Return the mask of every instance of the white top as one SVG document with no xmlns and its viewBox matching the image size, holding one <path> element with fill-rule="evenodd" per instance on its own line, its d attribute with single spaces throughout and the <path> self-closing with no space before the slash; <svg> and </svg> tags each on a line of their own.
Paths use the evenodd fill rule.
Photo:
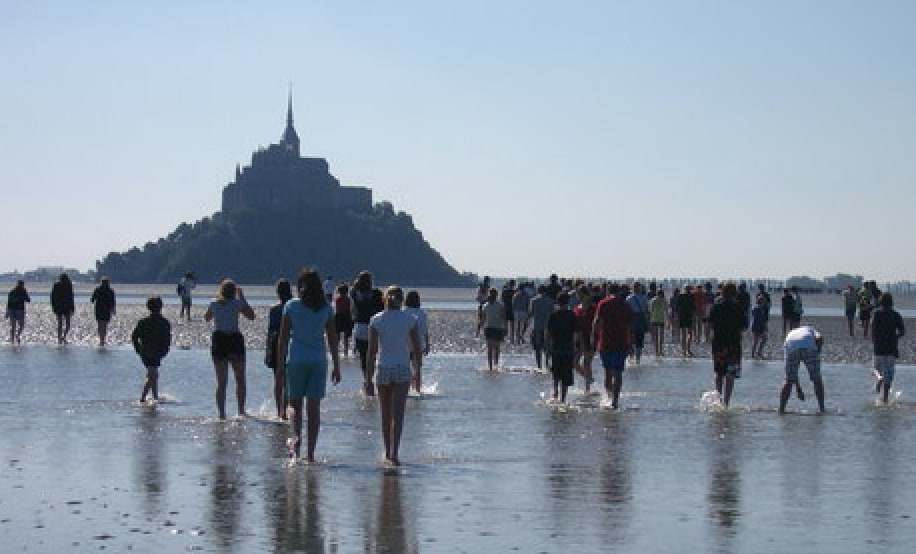
<svg viewBox="0 0 916 554">
<path fill-rule="evenodd" d="M 370 319 L 369 327 L 377 332 L 378 338 L 378 367 L 387 367 L 410 366 L 410 346 L 409 331 L 417 326 L 417 318 L 400 310 L 391 310 L 387 309 L 376 314 Z"/>
<path fill-rule="evenodd" d="M 816 339 L 820 337 L 820 333 L 810 326 L 801 326 L 790 331 L 787 335 L 785 341 L 785 352 L 788 354 L 803 349 L 817 349 Z"/>
<path fill-rule="evenodd" d="M 213 316 L 213 325 L 214 331 L 232 333 L 239 333 L 239 313 L 248 305 L 245 299 L 233 298 L 222 303 L 214 299 L 210 304 L 210 310 Z"/>
</svg>

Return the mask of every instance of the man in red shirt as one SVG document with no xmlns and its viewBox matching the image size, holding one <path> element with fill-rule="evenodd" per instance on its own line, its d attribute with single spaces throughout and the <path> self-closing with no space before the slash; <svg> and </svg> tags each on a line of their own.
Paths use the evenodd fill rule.
<svg viewBox="0 0 916 554">
<path fill-rule="evenodd" d="M 597 306 L 595 319 L 592 331 L 593 337 L 593 343 L 597 346 L 602 364 L 605 369 L 605 385 L 614 409 L 619 408 L 619 397 L 622 386 L 622 376 L 625 369 L 625 363 L 630 347 L 630 327 L 633 316 L 630 307 L 620 295 L 620 291 L 618 285 L 611 285 L 608 290 L 608 296 L 601 300 Z"/>
</svg>

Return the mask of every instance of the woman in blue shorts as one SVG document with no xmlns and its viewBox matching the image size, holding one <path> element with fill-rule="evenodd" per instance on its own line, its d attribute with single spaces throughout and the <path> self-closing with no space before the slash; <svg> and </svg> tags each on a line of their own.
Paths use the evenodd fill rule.
<svg viewBox="0 0 916 554">
<path fill-rule="evenodd" d="M 307 462 L 314 462 L 314 454 L 320 427 L 320 403 L 326 392 L 327 370 L 327 352 L 330 351 L 333 367 L 331 378 L 335 385 L 341 381 L 338 347 L 338 337 L 332 311 L 326 299 L 321 279 L 314 269 L 306 269 L 300 274 L 297 284 L 299 298 L 288 301 L 284 306 L 280 329 L 278 359 L 278 372 L 285 374 L 287 398 L 293 411 L 292 424 L 291 454 L 298 458 L 300 454 L 304 397 L 307 422 Z"/>
</svg>

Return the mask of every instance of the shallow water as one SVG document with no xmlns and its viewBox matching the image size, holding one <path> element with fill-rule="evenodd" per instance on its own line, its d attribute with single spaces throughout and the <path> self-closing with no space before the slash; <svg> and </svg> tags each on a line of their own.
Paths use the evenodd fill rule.
<svg viewBox="0 0 916 554">
<path fill-rule="evenodd" d="M 426 364 L 425 380 L 437 393 L 409 401 L 400 470 L 382 468 L 375 402 L 359 395 L 359 372 L 351 359 L 344 364 L 344 384 L 329 388 L 318 449 L 319 465 L 289 467 L 285 460 L 287 428 L 271 418 L 270 372 L 260 365 L 261 352 L 249 352 L 249 418 L 217 422 L 212 399 L 213 375 L 206 350 L 173 350 L 162 367 L 161 390 L 168 400 L 156 406 L 138 406 L 142 370 L 132 350 L 31 345 L 0 348 L 4 386 L 0 391 L 0 544 L 10 551 L 59 552 L 66 550 L 256 552 L 479 552 L 644 551 L 648 552 L 909 551 L 916 536 L 916 408 L 905 391 L 890 407 L 875 407 L 868 370 L 858 366 L 825 365 L 829 414 L 818 416 L 809 382 L 807 403 L 791 400 L 789 415 L 775 413 L 782 371 L 777 362 L 746 362 L 729 411 L 703 405 L 700 397 L 712 386 L 709 361 L 667 359 L 627 371 L 621 411 L 611 411 L 602 396 L 585 396 L 574 388 L 567 406 L 543 401 L 551 380 L 525 356 L 506 357 L 502 371 L 486 372 L 482 355 L 433 355 Z M 898 385 L 911 387 L 912 367 L 898 370 Z"/>
</svg>

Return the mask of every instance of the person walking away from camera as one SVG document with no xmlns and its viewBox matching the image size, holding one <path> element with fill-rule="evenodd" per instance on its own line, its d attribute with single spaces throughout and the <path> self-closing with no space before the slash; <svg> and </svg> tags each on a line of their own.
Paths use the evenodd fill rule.
<svg viewBox="0 0 916 554">
<path fill-rule="evenodd" d="M 553 377 L 553 399 L 566 402 L 568 388 L 573 385 L 573 371 L 575 355 L 575 338 L 578 332 L 577 316 L 569 309 L 570 297 L 569 293 L 564 291 L 558 294 L 556 305 L 556 309 L 549 317 L 547 325 L 547 347 L 552 356 L 551 373 Z"/>
<path fill-rule="evenodd" d="M 390 464 L 399 465 L 399 450 L 408 393 L 411 385 L 419 392 L 421 382 L 422 356 L 417 318 L 401 310 L 404 296 L 401 287 L 389 286 L 385 294 L 385 309 L 371 318 L 369 326 L 369 357 L 370 367 L 374 368 L 379 400 L 381 427 L 385 451 L 385 459 Z M 493 296 L 498 293 L 492 289 Z"/>
<path fill-rule="evenodd" d="M 477 322 L 479 322 L 484 304 L 487 302 L 490 288 L 490 276 L 484 276 L 481 282 L 477 285 L 475 298 L 478 305 L 477 314 Z M 476 327 L 476 336 L 479 336 L 480 330 L 479 324 Z"/>
<path fill-rule="evenodd" d="M 178 284 L 176 290 L 180 298 L 181 308 L 180 306 L 179 321 L 183 316 L 187 321 L 191 321 L 192 292 L 196 285 L 196 279 L 193 272 L 186 272 Z"/>
<path fill-rule="evenodd" d="M 483 307 L 477 328 L 483 328 L 486 344 L 488 369 L 492 371 L 499 363 L 501 345 L 506 335 L 506 329 L 505 306 L 499 301 L 499 293 L 496 288 L 491 288 L 486 302 Z"/>
<path fill-rule="evenodd" d="M 611 285 L 608 289 L 608 295 L 600 301 L 596 308 L 596 315 L 592 331 L 593 341 L 597 348 L 603 366 L 605 370 L 605 387 L 608 395 L 611 399 L 613 409 L 617 409 L 619 405 L 619 398 L 622 387 L 622 379 L 628 354 L 631 346 L 631 328 L 633 313 L 630 307 L 621 296 L 620 288 L 616 285 Z"/>
<path fill-rule="evenodd" d="M 430 350 L 430 338 L 428 324 L 428 316 L 425 310 L 421 306 L 420 293 L 416 290 L 412 290 L 407 292 L 405 299 L 405 305 L 404 312 L 416 318 L 418 332 L 421 348 L 421 354 L 428 357 Z M 421 391 L 422 382 L 416 384 L 418 395 Z"/>
<path fill-rule="evenodd" d="M 520 343 L 524 343 L 524 336 L 527 326 L 528 316 L 528 312 L 531 298 L 528 294 L 526 286 L 522 283 L 518 288 L 512 298 L 512 309 L 514 314 L 514 318 L 512 322 L 513 326 L 513 333 L 516 338 L 516 342 Z"/>
<path fill-rule="evenodd" d="M 228 383 L 228 371 L 231 364 L 235 381 L 238 412 L 240 416 L 246 415 L 245 407 L 246 399 L 246 354 L 243 334 L 239 331 L 239 315 L 243 316 L 250 320 L 255 320 L 255 313 L 245 299 L 242 289 L 231 279 L 223 279 L 220 283 L 217 296 L 209 305 L 204 315 L 205 322 L 213 322 L 213 332 L 211 338 L 211 355 L 216 375 L 217 383 L 215 395 L 219 418 L 226 419 L 226 395 Z"/>
<path fill-rule="evenodd" d="M 824 341 L 822 334 L 813 327 L 807 325 L 792 329 L 786 337 L 784 345 L 785 355 L 785 368 L 786 378 L 780 394 L 779 414 L 783 414 L 791 394 L 793 384 L 796 388 L 801 401 L 805 399 L 799 382 L 798 371 L 800 364 L 804 363 L 814 387 L 820 413 L 825 413 L 825 395 L 821 372 L 821 352 Z"/>
<path fill-rule="evenodd" d="M 684 290 L 678 297 L 677 310 L 682 352 L 683 357 L 693 357 L 694 353 L 692 352 L 693 330 L 695 321 L 695 306 L 692 285 L 685 285 Z"/>
<path fill-rule="evenodd" d="M 50 297 L 51 308 L 57 320 L 57 334 L 58 344 L 66 344 L 71 325 L 71 319 L 75 309 L 74 293 L 72 282 L 67 273 L 61 273 L 58 279 L 52 286 Z"/>
<path fill-rule="evenodd" d="M 793 328 L 800 326 L 802 317 L 804 313 L 803 303 L 799 287 L 797 286 L 792 286 L 791 288 L 793 303 L 793 320 L 792 322 Z"/>
<path fill-rule="evenodd" d="M 549 351 L 545 352 L 546 346 L 546 328 L 548 319 L 555 307 L 555 300 L 547 296 L 546 285 L 539 285 L 537 288 L 537 293 L 530 302 L 529 311 L 529 318 L 531 322 L 531 345 L 534 351 L 536 363 L 538 368 L 542 368 L 542 352 L 547 365 L 550 366 L 550 358 Z"/>
<path fill-rule="evenodd" d="M 859 320 L 863 331 L 863 337 L 867 339 L 869 335 L 873 299 L 872 298 L 872 292 L 870 286 L 870 282 L 866 281 L 858 293 Z"/>
<path fill-rule="evenodd" d="M 352 335 L 353 327 L 352 307 L 349 295 L 349 286 L 342 282 L 336 289 L 333 301 L 335 324 L 339 337 L 338 344 L 342 337 L 342 353 L 345 358 L 349 355 L 350 347 L 350 339 Z"/>
<path fill-rule="evenodd" d="M 7 317 L 10 321 L 10 343 L 17 344 L 21 344 L 21 337 L 24 326 L 26 310 L 26 303 L 29 303 L 31 299 L 27 291 L 23 280 L 17 280 L 16 285 L 11 290 L 8 295 L 7 309 L 6 313 Z"/>
<path fill-rule="evenodd" d="M 330 305 L 333 300 L 333 296 L 337 288 L 333 279 L 334 276 L 328 275 L 323 284 L 323 292 L 325 296 L 326 302 Z"/>
<path fill-rule="evenodd" d="M 882 293 L 879 299 L 879 306 L 872 312 L 870 325 L 874 351 L 874 370 L 877 378 L 876 387 L 876 393 L 883 392 L 882 398 L 884 403 L 888 402 L 890 390 L 894 380 L 896 360 L 899 356 L 898 342 L 905 334 L 904 322 L 900 314 L 893 307 L 893 296 L 889 293 Z"/>
<path fill-rule="evenodd" d="M 139 356 L 146 370 L 146 379 L 140 395 L 140 403 L 146 403 L 147 395 L 151 393 L 154 400 L 159 401 L 158 386 L 160 365 L 162 360 L 169 352 L 171 344 L 171 324 L 161 313 L 163 306 L 161 297 L 154 295 L 148 298 L 146 305 L 149 312 L 148 316 L 138 321 L 131 335 L 131 340 L 134 350 Z"/>
<path fill-rule="evenodd" d="M 291 455 L 297 458 L 301 455 L 301 441 L 303 416 L 306 420 L 307 434 L 306 462 L 315 462 L 314 455 L 320 428 L 320 404 L 326 393 L 328 352 L 332 362 L 331 382 L 336 386 L 341 380 L 338 347 L 338 336 L 332 311 L 327 301 L 320 277 L 314 269 L 306 269 L 301 272 L 297 282 L 298 298 L 290 300 L 284 304 L 278 343 L 278 366 L 285 377 L 287 398 L 292 411 L 292 428 Z"/>
<path fill-rule="evenodd" d="M 585 381 L 585 393 L 591 392 L 591 385 L 594 381 L 592 366 L 595 353 L 595 348 L 592 338 L 592 328 L 596 312 L 596 308 L 591 291 L 587 285 L 581 285 L 578 292 L 579 302 L 573 309 L 576 324 L 574 340 L 576 360 L 574 365 L 582 375 Z M 558 296 L 558 307 L 559 305 L 559 294 Z"/>
<path fill-rule="evenodd" d="M 633 335 L 632 350 L 632 356 L 637 366 L 641 363 L 641 358 L 644 347 L 645 335 L 649 330 L 649 303 L 641 283 L 636 281 L 633 285 L 633 292 L 626 297 L 626 301 L 630 307 L 633 313 L 633 318 L 631 323 L 631 327 Z"/>
<path fill-rule="evenodd" d="M 793 325 L 795 308 L 794 307 L 794 300 L 788 288 L 784 288 L 782 297 L 781 298 L 781 309 L 783 325 L 783 334 L 787 335 L 788 331 L 794 328 Z"/>
<path fill-rule="evenodd" d="M 286 377 L 279 362 L 279 339 L 284 307 L 292 297 L 291 283 L 286 279 L 282 278 L 276 282 L 276 294 L 279 301 L 272 305 L 268 312 L 268 325 L 265 346 L 265 365 L 273 370 L 274 382 L 274 394 L 277 416 L 282 420 L 287 420 L 287 406 L 285 390 Z"/>
<path fill-rule="evenodd" d="M 854 288 L 850 283 L 842 292 L 844 303 L 844 313 L 847 321 L 849 336 L 854 338 L 855 334 L 854 330 L 855 324 L 855 319 L 858 306 L 858 297 Z"/>
<path fill-rule="evenodd" d="M 711 347 L 716 389 L 722 399 L 725 406 L 729 406 L 733 391 L 735 380 L 740 378 L 742 350 L 741 339 L 747 321 L 744 309 L 738 299 L 738 290 L 734 283 L 730 282 L 724 285 L 723 294 L 713 306 L 710 312 L 709 322 L 712 330 Z"/>
<path fill-rule="evenodd" d="M 755 299 L 756 305 L 751 311 L 751 330 L 753 338 L 751 357 L 757 359 L 763 359 L 763 350 L 767 340 L 768 322 L 769 315 L 766 306 L 766 299 L 759 295 Z"/>
<path fill-rule="evenodd" d="M 108 326 L 111 319 L 116 313 L 116 296 L 114 291 L 110 285 L 110 279 L 107 277 L 102 277 L 99 286 L 95 288 L 90 298 L 90 302 L 94 304 L 94 312 L 97 323 L 97 327 L 100 347 L 106 346 Z"/>
<path fill-rule="evenodd" d="M 500 296 L 500 300 L 505 310 L 505 316 L 508 336 L 510 344 L 514 344 L 517 340 L 515 333 L 517 327 L 515 324 L 514 313 L 512 305 L 512 301 L 516 292 L 515 285 L 515 280 L 511 279 L 503 285 Z"/>
<path fill-rule="evenodd" d="M 375 387 L 373 381 L 373 373 L 368 363 L 369 327 L 370 318 L 379 311 L 373 288 L 371 272 L 361 271 L 358 275 L 350 291 L 351 307 L 354 322 L 353 335 L 355 346 L 360 358 L 360 365 L 364 380 L 364 392 L 366 396 L 375 396 Z"/>
<path fill-rule="evenodd" d="M 663 289 L 657 289 L 655 294 L 649 302 L 649 320 L 650 330 L 655 356 L 658 359 L 662 357 L 665 326 L 668 315 L 668 306 Z"/>
</svg>

